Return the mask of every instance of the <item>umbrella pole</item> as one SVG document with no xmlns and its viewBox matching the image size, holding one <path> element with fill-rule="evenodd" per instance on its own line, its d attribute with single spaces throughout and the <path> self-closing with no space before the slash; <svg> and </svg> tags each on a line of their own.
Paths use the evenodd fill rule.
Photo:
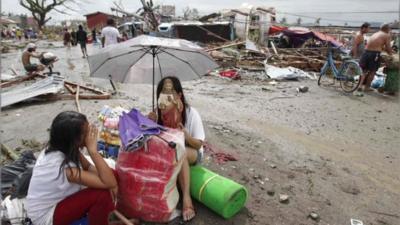
<svg viewBox="0 0 400 225">
<path fill-rule="evenodd" d="M 155 110 L 154 104 L 155 100 L 155 64 L 156 50 L 156 46 L 151 46 L 152 50 L 153 62 L 153 69 L 152 86 L 152 109 L 154 113 Z"/>
</svg>

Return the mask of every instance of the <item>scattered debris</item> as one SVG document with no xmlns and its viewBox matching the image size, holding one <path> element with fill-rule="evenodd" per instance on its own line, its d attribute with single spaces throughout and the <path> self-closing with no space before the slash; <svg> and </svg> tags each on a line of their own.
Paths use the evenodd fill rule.
<svg viewBox="0 0 400 225">
<path fill-rule="evenodd" d="M 309 215 L 310 218 L 314 220 L 318 221 L 320 218 L 318 214 L 314 212 L 311 212 Z"/>
<path fill-rule="evenodd" d="M 267 64 L 265 59 L 264 64 L 265 68 L 265 72 L 269 78 L 270 77 L 271 79 L 280 80 L 295 80 L 299 78 L 305 78 L 310 76 L 305 72 L 299 69 L 293 67 L 281 68 Z"/>
<path fill-rule="evenodd" d="M 1 81 L 7 81 L 14 80 L 18 77 L 17 76 L 9 74 L 1 73 L 1 77 L 0 75 Z"/>
<path fill-rule="evenodd" d="M 350 220 L 351 224 L 352 225 L 364 225 L 362 221 L 360 220 L 352 219 Z"/>
<path fill-rule="evenodd" d="M 389 213 L 381 212 L 370 210 L 369 211 L 370 213 L 374 213 L 375 214 L 388 216 L 396 218 L 399 218 L 400 220 L 400 216 L 395 214 Z"/>
<path fill-rule="evenodd" d="M 37 140 L 33 139 L 28 140 L 22 139 L 21 142 L 23 146 L 24 144 L 24 146 L 29 148 L 30 149 L 36 149 L 34 150 L 38 149 L 38 150 L 42 148 L 43 147 L 42 143 L 38 142 Z"/>
<path fill-rule="evenodd" d="M 232 161 L 238 161 L 238 159 L 236 157 L 229 153 L 225 153 L 225 152 L 221 150 L 216 148 L 215 146 L 211 146 L 210 144 L 206 142 L 204 145 L 204 150 L 211 153 L 211 157 L 213 157 L 215 161 L 219 164 L 224 164 L 225 162 Z"/>
<path fill-rule="evenodd" d="M 240 80 L 241 78 L 241 77 L 238 70 L 234 69 L 229 69 L 231 70 L 220 71 L 219 74 L 221 76 L 229 78 L 233 80 Z"/>
<path fill-rule="evenodd" d="M 274 196 L 275 195 L 275 191 L 273 189 L 269 189 L 268 188 L 267 193 L 269 196 Z"/>
<path fill-rule="evenodd" d="M 18 84 L 28 80 L 30 80 L 40 75 L 36 73 L 31 74 L 26 76 L 15 76 L 15 79 L 9 80 L 6 82 L 2 82 L 0 86 L 2 88 L 3 88 Z M 2 75 L 3 77 L 3 74 Z"/>
<path fill-rule="evenodd" d="M 48 94 L 52 94 L 59 93 L 63 89 L 63 85 L 64 79 L 58 76 L 52 76 L 36 82 L 29 86 L 22 88 L 15 89 L 2 93 L 1 94 L 1 107 L 3 107 L 29 99 L 41 95 Z"/>
<path fill-rule="evenodd" d="M 285 194 L 281 194 L 280 193 L 279 198 L 280 203 L 288 203 L 289 201 L 289 196 Z"/>
<path fill-rule="evenodd" d="M 297 92 L 305 93 L 308 92 L 309 88 L 306 86 L 301 86 L 295 90 L 297 90 Z"/>
<path fill-rule="evenodd" d="M 4 155 L 8 156 L 8 157 L 14 161 L 18 159 L 19 156 L 18 155 L 15 151 L 2 143 L 1 144 L 1 152 L 5 154 Z"/>
</svg>

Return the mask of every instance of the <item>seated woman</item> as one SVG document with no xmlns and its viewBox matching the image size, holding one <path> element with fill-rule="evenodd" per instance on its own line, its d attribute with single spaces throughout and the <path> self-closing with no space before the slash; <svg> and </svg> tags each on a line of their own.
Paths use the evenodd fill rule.
<svg viewBox="0 0 400 225">
<path fill-rule="evenodd" d="M 181 129 L 185 134 L 186 152 L 186 156 L 183 163 L 181 171 L 178 178 L 183 195 L 183 219 L 186 221 L 191 220 L 195 215 L 195 213 L 190 194 L 190 170 L 189 165 L 199 163 L 201 162 L 203 155 L 203 143 L 205 138 L 205 134 L 201 118 L 197 110 L 189 106 L 184 95 L 182 86 L 178 78 L 174 77 L 164 77 L 159 83 L 157 87 L 157 101 L 160 103 L 156 113 L 153 112 L 149 114 L 149 117 L 160 124 L 169 127 Z"/>
<path fill-rule="evenodd" d="M 68 225 L 77 220 L 87 215 L 90 225 L 107 225 L 109 215 L 115 208 L 114 200 L 117 193 L 117 182 L 112 169 L 111 170 L 101 156 L 97 151 L 97 139 L 98 131 L 95 126 L 89 124 L 85 115 L 76 112 L 69 111 L 58 114 L 52 123 L 50 133 L 50 139 L 48 145 L 40 154 L 34 167 L 32 176 L 29 187 L 27 198 L 26 207 L 28 215 L 32 220 L 34 225 Z M 84 157 L 79 150 L 85 146 L 93 162 L 94 166 Z"/>
</svg>

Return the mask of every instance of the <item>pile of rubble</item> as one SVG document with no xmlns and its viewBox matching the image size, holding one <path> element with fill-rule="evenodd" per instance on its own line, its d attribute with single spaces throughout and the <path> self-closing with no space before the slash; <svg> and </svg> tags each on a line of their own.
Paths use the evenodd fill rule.
<svg viewBox="0 0 400 225">
<path fill-rule="evenodd" d="M 305 71 L 314 72 L 319 72 L 326 60 L 326 56 L 327 48 L 276 48 L 272 43 L 272 48 L 267 48 L 254 45 L 254 43 L 250 42 L 253 46 L 253 48 L 249 48 L 249 41 L 238 41 L 234 42 L 231 42 L 219 44 L 216 43 L 208 44 L 206 50 L 219 64 L 223 68 L 237 68 L 256 71 L 265 69 L 265 60 L 271 65 L 279 67 L 294 67 Z M 335 61 L 339 66 L 340 62 Z"/>
</svg>

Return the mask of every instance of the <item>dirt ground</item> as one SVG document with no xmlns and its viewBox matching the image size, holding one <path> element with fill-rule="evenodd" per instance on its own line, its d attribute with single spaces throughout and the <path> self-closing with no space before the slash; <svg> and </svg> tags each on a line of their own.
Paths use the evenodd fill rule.
<svg viewBox="0 0 400 225">
<path fill-rule="evenodd" d="M 289 81 L 272 84 L 267 80 L 261 80 L 245 77 L 240 81 L 227 80 L 217 77 L 209 76 L 195 81 L 182 83 L 189 103 L 199 111 L 206 129 L 207 142 L 236 156 L 239 160 L 218 165 L 207 151 L 204 166 L 245 186 L 249 192 L 249 197 L 245 208 L 229 221 L 223 219 L 199 203 L 195 204 L 198 216 L 188 224 L 255 225 L 306 225 L 311 224 L 350 225 L 350 219 L 358 219 L 369 225 L 400 225 L 400 151 L 400 106 L 398 98 L 373 93 L 360 97 L 345 94 L 337 87 L 324 88 L 317 86 L 316 80 Z M 51 121 L 60 111 L 77 109 L 73 100 L 64 101 L 43 102 L 33 101 L 21 103 L 2 109 L 0 121 L 1 127 L 1 141 L 10 147 L 22 150 L 31 148 L 40 149 L 40 144 L 46 142 Z M 119 94 L 110 100 L 80 100 L 82 110 L 92 121 L 96 121 L 97 114 L 103 105 L 135 107 L 146 113 L 151 109 L 151 85 L 118 84 Z M 44 48 L 60 57 L 55 68 L 70 80 L 82 83 L 92 83 L 107 90 L 111 88 L 109 81 L 88 77 L 89 69 L 86 60 L 81 58 L 79 47 L 74 47 L 70 50 L 59 47 L 62 43 L 56 43 L 51 48 L 45 43 L 39 43 L 39 52 Z M 2 72 L 9 73 L 8 67 L 12 66 L 19 71 L 23 71 L 20 62 L 21 51 L 2 55 Z M 296 88 L 304 84 L 310 88 L 307 93 L 297 93 Z M 280 203 L 279 198 L 281 193 L 289 196 L 288 203 Z M 313 212 L 319 215 L 315 221 L 309 215 Z M 89 44 L 89 55 L 96 50 Z M 181 224 L 178 220 L 171 224 Z"/>
</svg>

